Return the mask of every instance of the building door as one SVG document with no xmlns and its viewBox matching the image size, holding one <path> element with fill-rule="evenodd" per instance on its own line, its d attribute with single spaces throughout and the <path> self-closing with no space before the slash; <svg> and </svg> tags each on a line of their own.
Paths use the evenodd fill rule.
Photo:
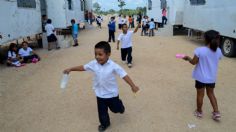
<svg viewBox="0 0 236 132">
<path fill-rule="evenodd" d="M 41 13 L 42 27 L 42 31 L 45 32 L 45 26 L 48 18 L 47 17 L 47 5 L 45 0 L 40 0 L 40 5 Z"/>
</svg>

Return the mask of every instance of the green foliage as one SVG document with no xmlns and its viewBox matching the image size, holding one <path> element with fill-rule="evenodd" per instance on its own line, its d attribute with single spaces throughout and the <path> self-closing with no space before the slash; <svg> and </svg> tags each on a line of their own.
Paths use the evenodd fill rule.
<svg viewBox="0 0 236 132">
<path fill-rule="evenodd" d="M 101 8 L 100 4 L 96 2 L 96 3 L 93 4 L 93 8 L 96 10 L 94 10 L 96 14 L 97 12 L 99 15 L 99 13 L 101 9 Z"/>
<path fill-rule="evenodd" d="M 126 4 L 124 1 L 120 1 L 118 7 L 120 7 L 122 10 L 123 8 Z"/>
</svg>

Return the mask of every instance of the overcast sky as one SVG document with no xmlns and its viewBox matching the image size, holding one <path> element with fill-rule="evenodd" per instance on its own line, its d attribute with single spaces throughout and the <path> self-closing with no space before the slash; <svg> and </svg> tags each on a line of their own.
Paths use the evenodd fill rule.
<svg viewBox="0 0 236 132">
<path fill-rule="evenodd" d="M 110 9 L 119 10 L 118 4 L 118 0 L 93 0 L 93 3 L 98 2 L 102 8 L 100 9 L 103 10 L 108 10 Z M 137 7 L 144 7 L 147 0 L 123 0 L 126 2 L 126 6 L 123 8 L 130 9 L 135 9 Z"/>
</svg>

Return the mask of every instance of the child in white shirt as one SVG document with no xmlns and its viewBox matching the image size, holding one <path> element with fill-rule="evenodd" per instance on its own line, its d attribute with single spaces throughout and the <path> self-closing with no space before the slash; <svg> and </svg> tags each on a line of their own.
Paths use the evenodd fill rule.
<svg viewBox="0 0 236 132">
<path fill-rule="evenodd" d="M 40 61 L 40 57 L 29 47 L 28 46 L 28 42 L 24 41 L 23 43 L 22 41 L 22 47 L 19 51 L 19 55 L 23 58 L 23 62 L 25 63 L 36 62 Z"/>
<path fill-rule="evenodd" d="M 22 66 L 23 59 L 18 55 L 17 50 L 17 45 L 15 43 L 11 43 L 9 47 L 8 54 L 7 65 L 10 66 L 18 66 L 16 67 Z"/>
<path fill-rule="evenodd" d="M 97 97 L 97 100 L 98 112 L 100 124 L 98 128 L 99 131 L 105 131 L 110 125 L 110 120 L 108 112 L 108 107 L 112 112 L 117 113 L 124 113 L 125 109 L 125 108 L 122 102 L 119 98 L 118 86 L 117 84 L 115 75 L 118 75 L 119 77 L 124 79 L 130 86 L 133 92 L 136 93 L 139 89 L 133 82 L 124 70 L 124 69 L 120 67 L 120 66 L 110 59 L 109 59 L 111 52 L 111 48 L 108 42 L 103 41 L 98 43 L 95 46 L 95 56 L 96 60 L 92 60 L 92 61 L 85 65 L 73 67 L 65 70 L 64 71 L 65 74 L 69 74 L 72 71 L 89 71 L 93 73 L 94 75 L 94 81 L 93 88 Z"/>
<path fill-rule="evenodd" d="M 127 62 L 129 68 L 133 67 L 132 66 L 132 35 L 138 31 L 139 25 L 136 27 L 134 31 L 128 30 L 128 28 L 127 24 L 123 24 L 122 27 L 122 33 L 119 35 L 117 45 L 117 50 L 119 50 L 119 44 L 121 41 L 121 58 L 124 64 L 125 63 Z"/>
</svg>

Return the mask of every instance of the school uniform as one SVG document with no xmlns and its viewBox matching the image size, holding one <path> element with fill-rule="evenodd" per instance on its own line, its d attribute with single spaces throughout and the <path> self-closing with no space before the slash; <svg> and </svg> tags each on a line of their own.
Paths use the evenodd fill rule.
<svg viewBox="0 0 236 132">
<path fill-rule="evenodd" d="M 108 107 L 112 112 L 117 113 L 122 113 L 125 111 L 125 107 L 124 107 L 122 102 L 119 98 L 118 86 L 117 83 L 115 75 L 117 75 L 121 78 L 123 78 L 128 74 L 120 66 L 111 60 L 109 59 L 106 63 L 102 65 L 97 62 L 97 60 L 94 60 L 85 65 L 84 64 L 84 69 L 93 73 L 94 77 L 93 82 L 93 88 L 97 97 L 97 105 L 100 124 L 104 126 L 109 126 L 110 124 L 110 120 L 108 112 Z"/>
<path fill-rule="evenodd" d="M 54 33 L 54 26 L 51 24 L 46 24 L 45 29 L 47 34 L 47 38 L 48 42 L 53 42 L 57 41 L 57 39 Z"/>
<path fill-rule="evenodd" d="M 148 20 L 144 18 L 142 20 L 142 29 L 141 34 L 142 36 L 144 32 L 144 35 L 146 35 L 147 25 Z"/>
<path fill-rule="evenodd" d="M 115 25 L 115 21 L 110 21 L 108 25 L 109 31 L 109 36 L 108 43 L 109 41 L 110 43 L 112 38 L 113 42 L 115 42 L 115 29 L 116 29 Z"/>
<path fill-rule="evenodd" d="M 220 48 L 217 48 L 217 51 L 215 52 L 210 49 L 211 48 L 205 47 L 200 47 L 195 49 L 194 54 L 195 55 L 199 58 L 199 62 L 198 63 L 194 69 L 192 75 L 192 76 L 195 80 L 195 87 L 198 88 L 209 87 L 214 88 L 215 86 L 216 79 L 217 75 L 218 65 L 219 61 L 222 57 L 223 56 Z"/>
<path fill-rule="evenodd" d="M 97 20 L 97 24 L 101 29 L 102 18 L 101 17 L 97 17 L 96 22 Z"/>
<path fill-rule="evenodd" d="M 16 65 L 14 66 L 20 65 L 20 61 L 18 60 L 17 55 L 14 51 L 8 51 L 8 59 L 10 62 L 11 63 L 7 65 Z"/>
<path fill-rule="evenodd" d="M 23 58 L 23 62 L 26 63 L 30 61 L 34 58 L 40 59 L 39 58 L 37 55 L 33 54 L 32 53 L 33 50 L 29 47 L 28 46 L 26 50 L 22 48 L 19 50 L 19 55 Z"/>
<path fill-rule="evenodd" d="M 132 31 L 127 31 L 127 33 L 126 34 L 122 33 L 119 35 L 118 39 L 121 43 L 121 55 L 122 61 L 126 61 L 129 63 L 127 64 L 132 64 L 132 36 L 134 32 Z"/>
<path fill-rule="evenodd" d="M 46 23 L 45 29 L 47 34 L 48 46 L 48 50 L 52 50 L 51 49 L 52 44 L 55 44 L 57 49 L 61 48 L 58 46 L 56 34 L 55 36 L 54 32 L 54 26 L 53 25 L 48 23 L 47 25 Z"/>
<path fill-rule="evenodd" d="M 123 21 L 122 23 L 122 17 L 118 17 L 118 28 L 121 29 L 122 29 L 122 25 Z"/>
</svg>

